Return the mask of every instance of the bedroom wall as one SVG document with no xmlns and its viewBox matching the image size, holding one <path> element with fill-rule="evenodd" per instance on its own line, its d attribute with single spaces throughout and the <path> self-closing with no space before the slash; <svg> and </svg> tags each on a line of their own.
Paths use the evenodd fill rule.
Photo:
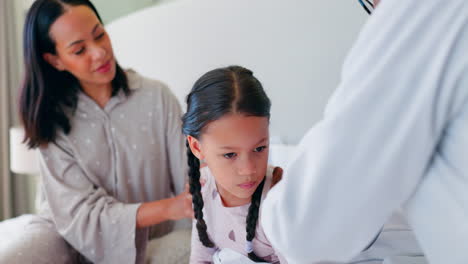
<svg viewBox="0 0 468 264">
<path fill-rule="evenodd" d="M 320 119 L 327 100 L 339 82 L 340 70 L 345 57 L 363 24 L 368 17 L 357 1 L 263 0 L 238 0 L 234 1 L 222 0 L 179 0 L 162 5 L 148 8 L 116 20 L 109 24 L 107 28 L 111 36 L 117 57 L 123 66 L 130 67 L 147 76 L 167 82 L 185 108 L 184 99 L 194 81 L 203 73 L 216 67 L 237 64 L 251 68 L 263 84 L 273 102 L 271 130 L 274 141 L 292 144 L 298 143 L 306 131 Z"/>
<path fill-rule="evenodd" d="M 92 0 L 91 2 L 93 3 L 99 12 L 104 22 L 107 23 L 112 21 L 118 18 L 141 9 L 157 4 L 159 4 L 170 1 L 176 1 L 174 0 L 115 0 Z"/>
</svg>

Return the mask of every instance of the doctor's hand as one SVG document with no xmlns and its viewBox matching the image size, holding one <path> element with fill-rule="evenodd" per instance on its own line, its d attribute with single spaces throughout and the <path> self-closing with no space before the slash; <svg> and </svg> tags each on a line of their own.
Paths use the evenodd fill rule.
<svg viewBox="0 0 468 264">
<path fill-rule="evenodd" d="M 273 188 L 282 178 L 283 173 L 283 169 L 280 167 L 275 167 L 274 172 L 273 170 L 272 181 L 271 188 Z"/>
</svg>

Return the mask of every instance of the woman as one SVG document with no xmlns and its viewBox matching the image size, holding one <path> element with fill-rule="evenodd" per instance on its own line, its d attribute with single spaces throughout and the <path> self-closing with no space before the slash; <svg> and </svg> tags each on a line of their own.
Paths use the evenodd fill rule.
<svg viewBox="0 0 468 264">
<path fill-rule="evenodd" d="M 123 71 L 116 61 L 109 38 L 93 5 L 88 0 L 36 0 L 29 11 L 24 30 L 25 79 L 20 98 L 20 112 L 26 134 L 25 141 L 30 147 L 39 149 L 43 196 L 39 216 L 32 220 L 18 240 L 32 245 L 10 259 L 0 259 L 0 263 L 72 263 L 84 258 L 94 263 L 143 263 L 145 248 L 148 237 L 148 227 L 165 221 L 192 217 L 191 196 L 183 189 L 186 164 L 185 150 L 180 121 L 181 112 L 179 104 L 167 87 L 160 82 L 146 79 L 132 71 Z M 165 234 L 171 228 L 167 224 L 157 227 L 158 234 Z M 170 198 L 171 194 L 183 192 L 177 196 Z"/>
</svg>

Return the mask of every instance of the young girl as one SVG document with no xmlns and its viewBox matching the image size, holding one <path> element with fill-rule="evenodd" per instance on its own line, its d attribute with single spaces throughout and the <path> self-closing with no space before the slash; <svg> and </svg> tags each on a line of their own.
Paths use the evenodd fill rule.
<svg viewBox="0 0 468 264">
<path fill-rule="evenodd" d="M 281 169 L 268 166 L 269 121 L 271 104 L 260 83 L 249 70 L 238 66 L 232 66 L 211 71 L 201 77 L 195 84 L 187 98 L 187 111 L 183 118 L 183 132 L 187 137 L 190 191 L 192 195 L 195 215 L 190 263 L 219 262 L 212 257 L 220 250 L 226 249 L 240 253 L 255 262 L 286 263 L 277 253 L 265 237 L 262 227 L 258 225 L 259 211 L 260 204 L 272 184 L 272 174 L 281 174 Z M 200 159 L 205 165 L 200 171 Z M 206 182 L 201 188 L 200 178 Z"/>
</svg>

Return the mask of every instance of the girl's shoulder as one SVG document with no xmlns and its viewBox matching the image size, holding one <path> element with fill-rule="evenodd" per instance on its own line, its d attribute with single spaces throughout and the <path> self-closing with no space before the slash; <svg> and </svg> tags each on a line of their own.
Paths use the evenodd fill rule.
<svg viewBox="0 0 468 264">
<path fill-rule="evenodd" d="M 202 190 L 202 194 L 208 193 L 211 190 L 215 189 L 215 182 L 214 177 L 210 170 L 209 170 L 208 166 L 203 166 L 205 167 L 200 168 L 200 178 L 201 182 L 203 182 Z"/>
</svg>

